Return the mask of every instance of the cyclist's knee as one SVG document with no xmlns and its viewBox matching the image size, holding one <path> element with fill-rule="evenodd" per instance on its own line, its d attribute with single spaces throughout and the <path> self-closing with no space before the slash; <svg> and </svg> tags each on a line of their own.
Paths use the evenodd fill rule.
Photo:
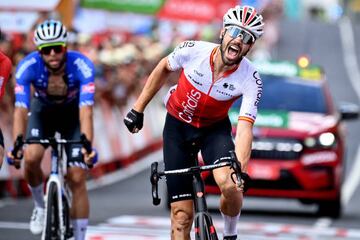
<svg viewBox="0 0 360 240">
<path fill-rule="evenodd" d="M 228 176 L 224 174 L 222 175 L 217 175 L 216 177 L 216 181 L 222 194 L 226 196 L 230 196 L 234 194 L 237 190 L 236 191 L 236 186 L 233 182 L 230 177 L 226 177 Z"/>
<path fill-rule="evenodd" d="M 190 230 L 191 228 L 193 217 L 193 212 L 192 210 L 178 207 L 172 207 L 171 212 L 173 225 L 176 229 L 178 231 Z"/>
<path fill-rule="evenodd" d="M 36 144 L 32 145 L 28 145 L 25 150 L 24 153 L 24 159 L 26 163 L 26 166 L 31 167 L 40 166 L 41 161 L 45 150 L 43 146 Z"/>
<path fill-rule="evenodd" d="M 74 189 L 78 189 L 85 188 L 86 190 L 86 183 L 85 185 L 86 177 L 86 172 L 84 169 L 72 167 L 68 169 L 67 179 L 69 183 L 70 188 Z"/>
</svg>

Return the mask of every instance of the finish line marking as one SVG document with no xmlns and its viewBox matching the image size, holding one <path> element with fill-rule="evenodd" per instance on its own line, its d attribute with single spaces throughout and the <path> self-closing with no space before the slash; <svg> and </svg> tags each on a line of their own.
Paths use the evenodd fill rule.
<svg viewBox="0 0 360 240">
<path fill-rule="evenodd" d="M 239 236 L 243 239 L 252 240 L 340 240 L 353 240 L 360 239 L 360 230 L 354 229 L 323 227 L 314 227 L 310 225 L 281 224 L 273 223 L 249 222 L 242 222 L 240 221 L 238 225 Z M 104 223 L 94 226 L 89 226 L 87 233 L 86 240 L 113 240 L 117 239 L 138 240 L 168 240 L 170 235 L 170 219 L 166 217 L 136 216 L 128 215 L 119 216 L 111 219 Z M 12 222 L 0 222 L 0 229 L 11 229 L 28 230 L 28 223 Z M 214 223 L 217 229 L 217 233 L 221 238 L 223 229 L 223 223 L 221 218 L 214 218 Z M 193 231 L 191 236 L 194 236 Z"/>
</svg>

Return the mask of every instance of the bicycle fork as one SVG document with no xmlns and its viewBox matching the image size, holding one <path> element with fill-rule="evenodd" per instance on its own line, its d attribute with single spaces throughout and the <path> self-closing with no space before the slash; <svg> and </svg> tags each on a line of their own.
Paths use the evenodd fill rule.
<svg viewBox="0 0 360 240">
<path fill-rule="evenodd" d="M 46 191 L 46 195 L 50 194 L 50 187 L 53 183 L 54 184 L 56 185 L 56 203 L 52 204 L 57 204 L 58 208 L 57 207 L 58 212 L 57 213 L 58 217 L 57 221 L 59 225 L 58 227 L 59 227 L 61 234 L 61 239 L 59 240 L 65 240 L 65 235 L 66 229 L 64 223 L 64 218 L 62 208 L 63 210 L 63 202 L 62 195 L 63 197 L 62 189 L 62 185 L 57 174 L 51 174 L 47 183 Z M 42 234 L 42 240 L 48 240 L 46 239 L 45 238 L 45 234 L 47 227 L 48 224 L 52 224 L 52 223 L 45 220 L 44 222 L 44 226 Z M 47 200 L 45 204 L 46 214 L 50 209 L 52 206 L 48 206 L 48 201 Z"/>
<path fill-rule="evenodd" d="M 200 173 L 198 173 L 193 175 L 193 185 L 195 200 L 194 202 L 196 211 L 195 220 L 195 240 L 218 240 L 217 234 L 210 215 L 208 212 L 207 204 L 205 198 L 203 181 L 201 177 Z"/>
</svg>

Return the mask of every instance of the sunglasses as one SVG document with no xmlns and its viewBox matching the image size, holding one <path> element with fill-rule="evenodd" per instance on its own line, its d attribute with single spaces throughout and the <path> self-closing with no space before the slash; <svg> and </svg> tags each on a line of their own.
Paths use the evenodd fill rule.
<svg viewBox="0 0 360 240">
<path fill-rule="evenodd" d="M 227 28 L 227 32 L 231 38 L 235 38 L 240 37 L 244 44 L 251 44 L 255 42 L 255 39 L 253 35 L 245 30 L 241 28 L 234 26 L 232 26 Z"/>
<path fill-rule="evenodd" d="M 63 45 L 53 45 L 51 46 L 46 46 L 39 49 L 40 53 L 43 55 L 50 55 L 51 51 L 53 50 L 55 54 L 63 53 L 65 51 L 66 47 Z"/>
</svg>

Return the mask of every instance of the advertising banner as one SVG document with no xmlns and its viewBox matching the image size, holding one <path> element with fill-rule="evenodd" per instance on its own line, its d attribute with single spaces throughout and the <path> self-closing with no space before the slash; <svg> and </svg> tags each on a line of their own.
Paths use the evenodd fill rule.
<svg viewBox="0 0 360 240">
<path fill-rule="evenodd" d="M 201 23 L 210 23 L 214 21 L 221 21 L 224 14 L 228 9 L 237 5 L 237 0 L 196 0 L 198 1 L 190 0 L 167 0 L 163 7 L 162 7 L 157 15 L 159 18 L 164 19 L 184 21 L 193 21 Z"/>
<path fill-rule="evenodd" d="M 138 13 L 151 14 L 155 14 L 162 6 L 165 0 L 135 0 L 137 1 L 129 0 L 81 0 L 81 6 L 86 8 L 90 8 L 103 9 L 113 11 L 122 11 Z"/>
</svg>

